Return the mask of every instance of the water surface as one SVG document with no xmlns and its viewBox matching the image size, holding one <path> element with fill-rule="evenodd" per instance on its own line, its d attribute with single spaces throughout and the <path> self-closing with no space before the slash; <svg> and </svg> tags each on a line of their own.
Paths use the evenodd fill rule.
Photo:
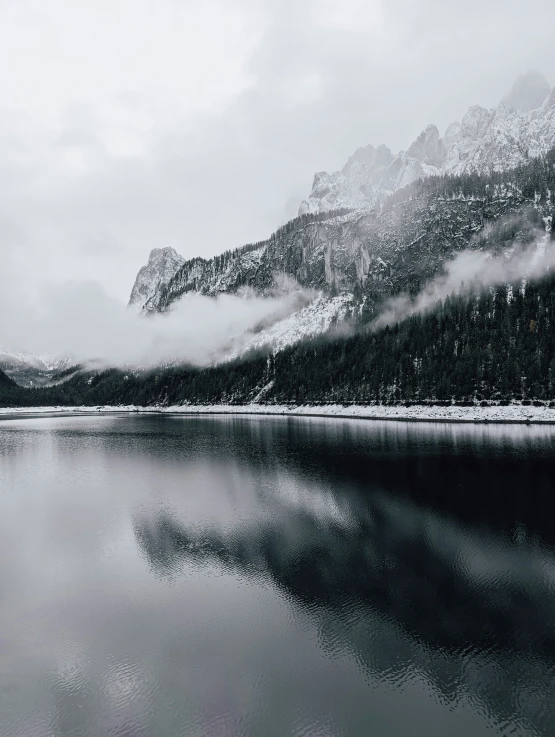
<svg viewBox="0 0 555 737">
<path fill-rule="evenodd" d="M 413 424 L 310 418 L 125 416 L 9 418 L 0 421 L 0 731 L 1 737 L 102 736 L 298 736 L 449 737 L 555 734 L 555 525 L 552 500 L 555 475 L 555 429 L 549 427 Z"/>
</svg>

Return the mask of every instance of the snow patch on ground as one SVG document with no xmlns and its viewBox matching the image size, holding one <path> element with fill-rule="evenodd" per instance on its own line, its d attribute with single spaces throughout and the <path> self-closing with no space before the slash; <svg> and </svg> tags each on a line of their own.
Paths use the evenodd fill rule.
<svg viewBox="0 0 555 737">
<path fill-rule="evenodd" d="M 240 348 L 226 355 L 221 362 L 226 362 L 242 356 L 251 351 L 269 347 L 274 351 L 279 351 L 300 341 L 328 332 L 334 321 L 341 322 L 345 318 L 348 310 L 353 304 L 353 296 L 349 294 L 343 294 L 336 297 L 331 298 L 320 295 L 306 306 L 270 326 L 250 335 L 242 344 Z"/>
<path fill-rule="evenodd" d="M 80 407 L 30 407 L 0 408 L 0 416 L 8 417 L 32 415 L 77 414 L 98 414 L 139 413 L 204 415 L 217 414 L 242 415 L 267 415 L 350 418 L 355 419 L 435 422 L 555 424 L 555 408 L 527 406 L 516 404 L 506 406 L 474 407 L 460 407 L 456 406 L 440 407 L 420 405 L 408 407 L 400 406 L 365 405 L 352 405 L 348 406 L 331 404 L 322 406 L 306 405 L 271 405 L 252 404 L 248 405 L 181 405 L 162 407 L 141 407 L 132 405 Z"/>
</svg>

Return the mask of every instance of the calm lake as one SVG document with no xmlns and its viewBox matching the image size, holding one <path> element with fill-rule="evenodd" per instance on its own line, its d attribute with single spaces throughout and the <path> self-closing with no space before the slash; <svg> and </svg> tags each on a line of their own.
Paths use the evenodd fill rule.
<svg viewBox="0 0 555 737">
<path fill-rule="evenodd" d="M 0 419 L 0 736 L 5 737 L 197 737 L 243 736 L 478 737 L 489 735 L 555 735 L 555 427 L 454 425 L 244 416 L 188 417 L 123 415 Z"/>
</svg>

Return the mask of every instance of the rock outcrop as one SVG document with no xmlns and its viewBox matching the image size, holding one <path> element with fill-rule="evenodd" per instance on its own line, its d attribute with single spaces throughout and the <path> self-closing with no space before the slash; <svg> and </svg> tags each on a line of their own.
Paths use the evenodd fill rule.
<svg viewBox="0 0 555 737">
<path fill-rule="evenodd" d="M 472 171 L 484 172 L 510 169 L 549 150 L 555 143 L 555 93 L 542 75 L 537 72 L 529 72 L 516 80 L 511 90 L 493 111 L 477 105 L 471 107 L 460 122 L 451 123 L 442 138 L 436 126 L 430 124 L 407 150 L 394 155 L 384 145 L 377 148 L 369 146 L 357 150 L 341 171 L 330 174 L 323 172 L 316 173 L 311 194 L 300 206 L 299 214 L 319 212 L 340 207 L 359 209 L 370 209 L 395 191 L 423 177 L 440 174 L 459 174 Z"/>
</svg>

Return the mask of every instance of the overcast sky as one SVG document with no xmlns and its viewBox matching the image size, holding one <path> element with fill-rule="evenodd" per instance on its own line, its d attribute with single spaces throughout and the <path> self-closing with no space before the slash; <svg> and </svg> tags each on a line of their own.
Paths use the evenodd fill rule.
<svg viewBox="0 0 555 737">
<path fill-rule="evenodd" d="M 310 192 L 314 171 L 339 169 L 357 146 L 384 143 L 395 150 L 407 147 L 427 124 L 434 121 L 442 131 L 451 120 L 460 119 L 470 104 L 495 105 L 520 73 L 537 68 L 555 83 L 555 2 L 547 0 L 153 0 L 0 0 L 0 293 L 32 303 L 38 288 L 82 280 L 98 281 L 111 296 L 127 300 L 136 272 L 153 247 L 173 246 L 186 257 L 208 256 L 265 236 L 295 214 L 300 200 Z"/>
</svg>

